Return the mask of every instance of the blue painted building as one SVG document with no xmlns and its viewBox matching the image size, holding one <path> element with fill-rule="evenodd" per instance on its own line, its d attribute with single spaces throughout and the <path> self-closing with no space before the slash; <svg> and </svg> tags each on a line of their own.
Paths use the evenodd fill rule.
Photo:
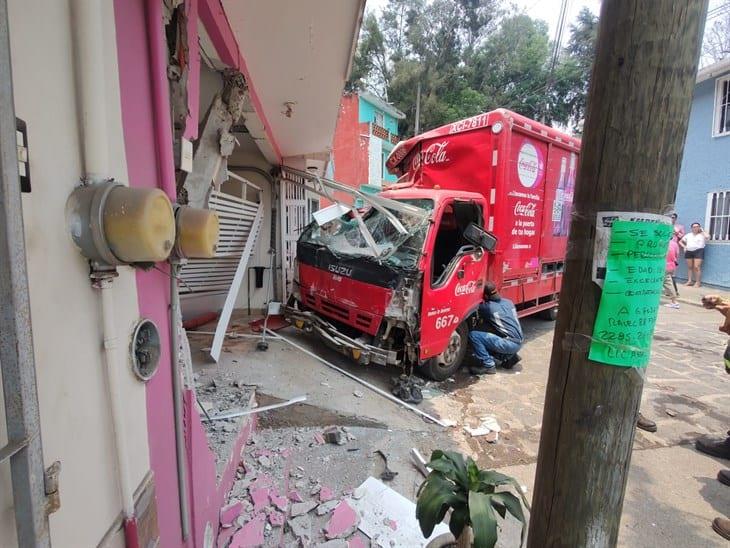
<svg viewBox="0 0 730 548">
<path fill-rule="evenodd" d="M 699 222 L 710 236 L 705 252 L 705 259 L 702 270 L 702 283 L 730 289 L 730 58 L 700 70 L 697 77 L 676 198 L 676 209 L 679 221 L 689 231 L 692 222 Z M 687 271 L 685 262 L 681 259 L 676 277 L 686 279 Z"/>
</svg>

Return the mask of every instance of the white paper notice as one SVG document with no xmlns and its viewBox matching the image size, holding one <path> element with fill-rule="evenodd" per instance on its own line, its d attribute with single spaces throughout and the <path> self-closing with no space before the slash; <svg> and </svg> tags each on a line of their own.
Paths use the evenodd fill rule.
<svg viewBox="0 0 730 548">
<path fill-rule="evenodd" d="M 603 289 L 605 274 L 607 253 L 611 237 L 611 228 L 615 220 L 635 221 L 654 222 L 658 223 L 671 224 L 671 218 L 665 215 L 637 212 L 602 211 L 597 213 L 596 230 L 596 234 L 594 242 L 594 249 L 592 271 L 592 280 Z"/>
</svg>

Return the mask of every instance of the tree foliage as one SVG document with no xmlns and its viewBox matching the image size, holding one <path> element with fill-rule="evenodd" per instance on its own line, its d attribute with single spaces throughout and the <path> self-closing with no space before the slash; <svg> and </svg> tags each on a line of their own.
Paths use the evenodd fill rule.
<svg viewBox="0 0 730 548">
<path fill-rule="evenodd" d="M 552 47 L 546 23 L 510 8 L 504 0 L 390 0 L 380 14 L 369 12 L 364 21 L 348 89 L 370 89 L 407 114 L 400 128 L 402 135 L 413 135 L 415 120 L 416 88 L 421 85 L 421 130 L 426 130 L 499 107 L 509 108 L 527 116 L 558 124 L 578 127 L 583 116 L 586 92 L 592 64 L 597 18 L 584 9 L 570 30 L 570 39 L 557 64 L 551 71 L 550 63 Z"/>
</svg>

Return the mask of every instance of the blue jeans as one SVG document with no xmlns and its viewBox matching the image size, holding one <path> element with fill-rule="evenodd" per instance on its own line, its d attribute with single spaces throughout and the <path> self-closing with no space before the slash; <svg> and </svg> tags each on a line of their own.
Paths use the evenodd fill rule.
<svg viewBox="0 0 730 548">
<path fill-rule="evenodd" d="M 501 337 L 493 333 L 478 331 L 471 331 L 469 334 L 469 339 L 474 349 L 474 353 L 484 367 L 489 368 L 495 367 L 495 362 L 492 354 L 502 354 L 506 356 L 510 356 L 517 353 L 521 347 L 521 344 Z"/>
</svg>

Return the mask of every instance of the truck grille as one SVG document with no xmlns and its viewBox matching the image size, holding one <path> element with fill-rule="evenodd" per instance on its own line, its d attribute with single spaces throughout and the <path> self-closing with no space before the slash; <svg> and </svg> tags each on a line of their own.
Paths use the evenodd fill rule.
<svg viewBox="0 0 730 548">
<path fill-rule="evenodd" d="M 373 334 L 373 330 L 377 330 L 378 324 L 375 317 L 369 314 L 361 312 L 356 309 L 351 309 L 313 294 L 302 294 L 304 304 L 329 316 L 361 330 L 367 333 Z"/>
</svg>

